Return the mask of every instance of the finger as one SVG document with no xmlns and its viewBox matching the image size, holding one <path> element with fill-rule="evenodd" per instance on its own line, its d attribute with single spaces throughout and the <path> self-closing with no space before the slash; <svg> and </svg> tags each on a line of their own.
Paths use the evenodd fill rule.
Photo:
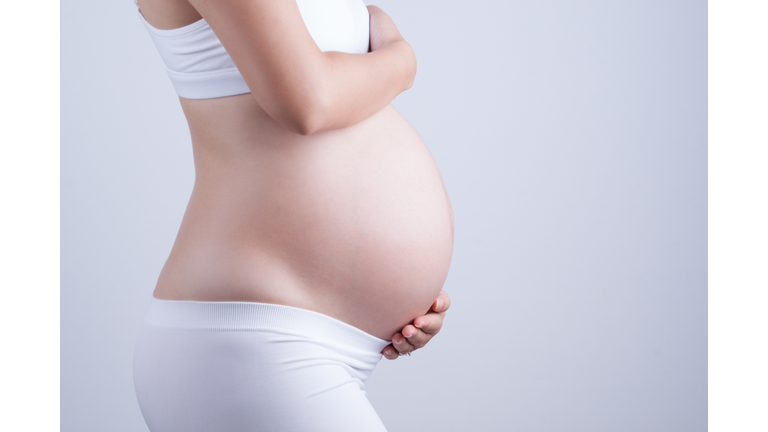
<svg viewBox="0 0 768 432">
<path fill-rule="evenodd" d="M 409 353 L 415 349 L 411 344 L 407 338 L 400 333 L 397 333 L 392 338 L 392 342 L 395 349 L 400 353 L 404 354 Z"/>
<path fill-rule="evenodd" d="M 439 313 L 430 313 L 414 319 L 413 325 L 414 329 L 417 329 L 429 335 L 435 336 L 441 330 L 443 323 L 445 312 Z M 408 326 L 403 329 L 403 335 L 408 327 Z"/>
<path fill-rule="evenodd" d="M 394 360 L 398 358 L 399 357 L 398 352 L 394 349 L 393 345 L 390 344 L 382 350 L 382 355 L 389 360 Z"/>
<path fill-rule="evenodd" d="M 403 329 L 402 334 L 413 347 L 414 349 L 418 349 L 424 347 L 434 335 L 426 333 L 421 330 L 416 328 L 412 325 L 408 325 Z"/>
<path fill-rule="evenodd" d="M 451 302 L 449 297 L 447 293 L 442 289 L 441 292 L 433 303 L 432 310 L 439 313 L 447 311 L 450 306 Z"/>
</svg>

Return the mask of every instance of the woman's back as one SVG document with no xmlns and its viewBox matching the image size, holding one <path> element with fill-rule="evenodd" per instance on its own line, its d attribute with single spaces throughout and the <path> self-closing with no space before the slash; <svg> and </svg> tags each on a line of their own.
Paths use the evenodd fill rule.
<svg viewBox="0 0 768 432">
<path fill-rule="evenodd" d="M 168 300 L 245 301 L 281 304 L 316 311 L 350 324 L 385 340 L 427 309 L 441 289 L 447 274 L 453 243 L 453 220 L 448 197 L 438 170 L 426 146 L 408 122 L 390 105 L 352 126 L 304 135 L 292 132 L 268 114 L 250 93 L 224 97 L 180 100 L 190 128 L 196 168 L 196 182 L 174 247 L 157 282 L 155 297 Z M 197 21 L 202 17 L 186 0 L 140 0 L 141 12 L 152 26 L 161 29 L 179 28 Z M 312 3 L 311 19 L 299 0 L 302 15 L 314 37 L 323 33 L 321 26 L 340 27 L 320 5 L 334 3 L 328 1 Z M 342 1 L 351 7 L 363 6 L 361 1 Z"/>
</svg>

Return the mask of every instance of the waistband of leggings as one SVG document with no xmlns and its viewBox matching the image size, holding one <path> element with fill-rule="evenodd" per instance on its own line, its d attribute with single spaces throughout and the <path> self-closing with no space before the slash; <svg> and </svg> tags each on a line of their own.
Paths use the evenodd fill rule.
<svg viewBox="0 0 768 432">
<path fill-rule="evenodd" d="M 236 331 L 264 331 L 287 334 L 293 334 L 325 340 L 336 341 L 348 345 L 379 352 L 391 342 L 381 339 L 353 326 L 326 315 L 309 310 L 283 305 L 252 302 L 218 302 L 162 300 L 153 297 L 144 322 L 152 327 L 170 330 L 219 332 Z"/>
</svg>

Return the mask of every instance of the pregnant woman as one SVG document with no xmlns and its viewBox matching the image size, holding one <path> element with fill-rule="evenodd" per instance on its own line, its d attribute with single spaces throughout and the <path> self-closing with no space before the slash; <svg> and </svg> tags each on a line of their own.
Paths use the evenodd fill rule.
<svg viewBox="0 0 768 432">
<path fill-rule="evenodd" d="M 196 172 L 195 184 L 172 251 L 161 273 L 134 351 L 134 382 L 140 408 L 151 431 L 382 431 L 386 430 L 365 396 L 363 384 L 383 354 L 390 359 L 424 345 L 439 330 L 450 300 L 442 290 L 449 268 L 453 243 L 453 216 L 447 192 L 435 162 L 420 136 L 389 102 L 413 84 L 417 64 L 412 50 L 385 12 L 357 0 L 140 0 L 137 10 L 166 65 L 190 128 Z"/>
</svg>

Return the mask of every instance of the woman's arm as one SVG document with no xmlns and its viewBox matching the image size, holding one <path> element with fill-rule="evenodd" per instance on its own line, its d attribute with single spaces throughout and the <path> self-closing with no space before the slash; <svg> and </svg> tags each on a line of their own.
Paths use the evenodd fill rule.
<svg viewBox="0 0 768 432">
<path fill-rule="evenodd" d="M 369 6 L 372 52 L 365 54 L 350 54 L 338 52 L 322 52 L 315 43 L 305 25 L 295 0 L 190 0 L 190 2 L 207 21 L 233 60 L 260 106 L 274 119 L 289 130 L 305 135 L 320 131 L 341 128 L 355 124 L 378 112 L 400 93 L 412 85 L 416 70 L 416 60 L 410 45 L 404 40 L 390 18 L 379 7 Z"/>
</svg>

